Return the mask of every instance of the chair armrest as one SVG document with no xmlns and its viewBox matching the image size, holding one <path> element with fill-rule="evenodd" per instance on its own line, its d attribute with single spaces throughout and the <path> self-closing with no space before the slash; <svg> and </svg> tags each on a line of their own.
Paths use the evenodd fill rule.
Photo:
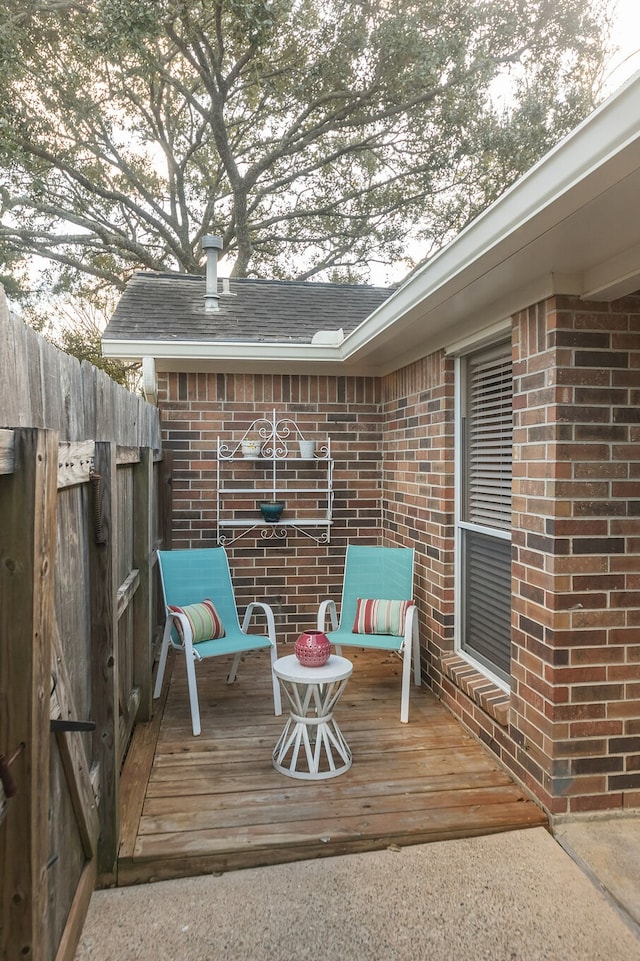
<svg viewBox="0 0 640 961">
<path fill-rule="evenodd" d="M 170 634 L 170 645 L 176 649 L 183 650 L 186 654 L 190 654 L 198 660 L 202 660 L 201 656 L 193 644 L 193 633 L 188 619 L 184 614 L 166 609 L 167 620 L 171 619 L 174 622 L 179 621 L 182 627 L 184 642 L 181 642 L 179 637 L 177 643 Z"/>
<path fill-rule="evenodd" d="M 336 631 L 338 628 L 338 621 L 335 601 L 328 599 L 321 602 L 318 610 L 317 621 L 317 629 L 324 632 L 326 627 L 326 621 L 328 616 L 331 631 Z"/>
<path fill-rule="evenodd" d="M 247 634 L 250 621 L 255 611 L 261 611 L 265 615 L 267 622 L 267 633 L 271 642 L 275 647 L 276 643 L 275 622 L 273 611 L 269 604 L 257 601 L 253 601 L 247 607 L 243 618 L 241 630 L 245 634 Z"/>
<path fill-rule="evenodd" d="M 405 617 L 403 648 L 412 644 L 414 633 L 418 625 L 417 617 L 418 617 L 417 607 L 415 603 L 407 609 Z"/>
</svg>

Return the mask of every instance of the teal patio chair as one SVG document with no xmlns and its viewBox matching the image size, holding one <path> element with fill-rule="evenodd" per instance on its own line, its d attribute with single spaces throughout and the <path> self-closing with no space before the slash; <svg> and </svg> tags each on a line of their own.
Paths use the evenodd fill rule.
<svg viewBox="0 0 640 961">
<path fill-rule="evenodd" d="M 397 653 L 403 659 L 401 702 L 401 722 L 408 723 L 411 664 L 413 656 L 414 682 L 417 687 L 421 684 L 420 654 L 417 610 L 413 601 L 413 583 L 414 551 L 410 548 L 392 548 L 349 545 L 347 549 L 339 623 L 334 600 L 324 600 L 318 609 L 317 628 L 325 632 L 340 655 L 344 646 L 378 649 Z M 330 625 L 327 631 L 327 617 Z"/>
<path fill-rule="evenodd" d="M 235 656 L 226 682 L 233 683 L 243 652 L 265 648 L 270 650 L 275 715 L 282 713 L 279 683 L 272 671 L 277 655 L 274 615 L 270 605 L 256 601 L 251 602 L 247 607 L 240 625 L 227 556 L 223 547 L 205 549 L 158 551 L 159 566 L 166 611 L 166 620 L 154 693 L 154 697 L 160 696 L 169 648 L 173 647 L 185 655 L 193 734 L 200 735 L 201 727 L 194 662 L 207 658 L 232 654 Z M 264 612 L 267 622 L 267 636 L 247 633 L 252 615 L 257 611 Z M 211 617 L 202 602 L 209 598 L 216 609 Z M 212 638 L 198 640 L 200 634 Z M 182 611 L 171 610 L 177 607 Z"/>
</svg>

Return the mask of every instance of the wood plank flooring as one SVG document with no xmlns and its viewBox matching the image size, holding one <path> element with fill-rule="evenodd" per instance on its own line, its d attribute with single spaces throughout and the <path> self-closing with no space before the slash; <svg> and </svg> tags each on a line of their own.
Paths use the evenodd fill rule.
<svg viewBox="0 0 640 961">
<path fill-rule="evenodd" d="M 248 653 L 233 685 L 226 685 L 227 658 L 212 659 L 197 666 L 203 734 L 192 737 L 184 665 L 179 656 L 151 723 L 137 726 L 123 773 L 120 849 L 116 876 L 107 880 L 122 885 L 327 856 L 545 825 L 545 813 L 523 794 L 485 748 L 474 740 L 426 688 L 412 689 L 409 725 L 400 724 L 400 660 L 381 652 L 351 650 L 354 671 L 335 716 L 354 756 L 350 771 L 325 781 L 299 781 L 275 772 L 270 755 L 287 718 L 274 718 L 267 652 Z"/>
</svg>

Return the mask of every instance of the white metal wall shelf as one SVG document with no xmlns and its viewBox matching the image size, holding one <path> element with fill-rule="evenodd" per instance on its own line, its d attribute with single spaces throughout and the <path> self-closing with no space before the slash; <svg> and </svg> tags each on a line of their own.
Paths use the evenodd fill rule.
<svg viewBox="0 0 640 961">
<path fill-rule="evenodd" d="M 218 436 L 217 443 L 216 508 L 217 544 L 229 545 L 256 530 L 262 540 L 284 538 L 292 529 L 319 543 L 329 543 L 333 504 L 333 460 L 331 456 L 331 440 L 327 435 L 321 443 L 316 443 L 312 453 L 306 449 L 301 457 L 300 448 L 310 444 L 292 418 L 279 418 L 274 409 L 271 418 L 263 417 L 254 421 L 237 442 L 227 443 Z M 263 520 L 260 514 L 259 501 L 285 501 L 284 517 L 275 521 Z"/>
</svg>

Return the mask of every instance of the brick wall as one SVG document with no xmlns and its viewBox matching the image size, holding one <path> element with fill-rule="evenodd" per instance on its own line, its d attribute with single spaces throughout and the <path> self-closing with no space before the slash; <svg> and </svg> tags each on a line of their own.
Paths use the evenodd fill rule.
<svg viewBox="0 0 640 961">
<path fill-rule="evenodd" d="M 218 437 L 229 443 L 237 443 L 256 418 L 276 416 L 294 419 L 304 436 L 318 440 L 330 434 L 334 461 L 334 505 L 330 544 L 320 544 L 291 530 L 286 539 L 263 542 L 256 532 L 237 540 L 227 548 L 239 605 L 254 599 L 266 600 L 274 609 L 280 643 L 293 642 L 302 629 L 314 625 L 318 606 L 324 597 L 340 598 L 346 542 L 378 543 L 380 539 L 382 436 L 379 382 L 374 379 L 318 376 L 288 376 L 187 373 L 159 375 L 159 403 L 166 446 L 174 452 L 173 498 L 173 548 L 211 547 L 216 545 L 216 446 Z"/>
<path fill-rule="evenodd" d="M 383 485 L 383 526 L 385 537 L 398 544 L 415 547 L 416 552 L 416 598 L 421 614 L 422 639 L 428 662 L 433 662 L 433 655 L 453 650 L 454 405 L 453 362 L 439 352 L 383 379 L 384 442 Z"/>
<path fill-rule="evenodd" d="M 515 372 L 515 402 L 513 534 L 514 636 L 511 730 L 516 746 L 512 765 L 554 814 L 640 805 L 640 296 L 613 304 L 585 303 L 564 297 L 533 307 L 516 318 L 514 342 Z"/>
<path fill-rule="evenodd" d="M 439 353 L 383 381 L 384 432 L 383 521 L 384 532 L 409 544 L 413 535 L 418 554 L 418 599 L 431 688 L 470 731 L 489 747 L 506 766 L 553 815 L 640 806 L 640 296 L 612 305 L 580 303 L 564 297 L 533 307 L 514 318 L 513 650 L 511 696 L 507 696 L 471 667 L 453 650 L 453 487 L 454 455 L 453 362 Z"/>
</svg>

